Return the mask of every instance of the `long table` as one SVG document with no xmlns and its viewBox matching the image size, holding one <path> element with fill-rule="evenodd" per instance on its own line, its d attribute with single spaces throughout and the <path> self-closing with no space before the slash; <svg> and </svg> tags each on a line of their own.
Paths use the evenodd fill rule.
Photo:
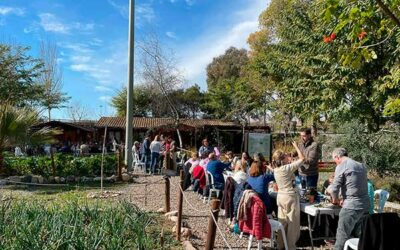
<svg viewBox="0 0 400 250">
<path fill-rule="evenodd" d="M 327 217 L 328 216 L 332 216 L 332 218 L 339 215 L 341 209 L 342 208 L 338 206 L 334 206 L 326 207 L 313 204 L 305 203 L 300 203 L 300 207 L 302 212 L 306 213 L 308 218 L 308 226 L 311 242 L 312 250 L 314 247 L 314 241 L 324 239 L 335 239 L 335 237 L 329 236 L 329 221 Z M 317 224 L 317 221 L 321 222 L 321 215 L 326 215 L 324 216 L 323 216 L 325 220 L 324 227 L 325 225 L 325 234 L 324 236 L 316 237 L 313 236 L 313 231 L 314 231 Z"/>
</svg>

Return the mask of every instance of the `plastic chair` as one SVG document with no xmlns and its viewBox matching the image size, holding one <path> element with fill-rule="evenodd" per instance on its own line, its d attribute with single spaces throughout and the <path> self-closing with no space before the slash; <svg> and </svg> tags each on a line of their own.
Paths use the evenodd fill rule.
<svg viewBox="0 0 400 250">
<path fill-rule="evenodd" d="M 134 158 L 133 166 L 134 166 L 133 170 L 134 172 L 138 172 L 138 170 L 139 170 L 144 173 L 146 172 L 146 164 L 144 162 L 140 161 L 139 157 L 138 155 L 134 153 L 133 156 L 134 154 L 133 160 Z"/>
<path fill-rule="evenodd" d="M 351 250 L 349 249 L 357 250 L 358 248 L 359 238 L 351 238 L 346 241 L 344 246 L 344 250 Z"/>
<path fill-rule="evenodd" d="M 281 231 L 282 236 L 284 244 L 286 250 L 288 250 L 288 248 L 286 236 L 285 230 L 281 222 L 278 221 L 273 219 L 269 219 L 269 222 L 271 226 L 271 236 L 270 247 L 272 247 L 274 246 L 275 236 L 275 232 Z"/>
<path fill-rule="evenodd" d="M 271 232 L 270 247 L 273 248 L 274 246 L 274 242 L 276 242 L 275 236 L 275 232 L 281 231 L 283 238 L 285 249 L 288 250 L 287 240 L 286 237 L 285 230 L 282 224 L 278 221 L 273 219 L 269 219 L 269 222 L 271 226 Z M 252 245 L 252 241 L 254 237 L 253 235 L 249 235 L 248 250 L 250 250 Z M 262 249 L 262 240 L 258 240 L 257 243 L 257 249 L 260 250 Z M 239 237 L 242 238 L 243 234 L 243 232 L 242 231 Z"/>
<path fill-rule="evenodd" d="M 212 193 L 215 193 L 217 198 L 218 197 L 221 191 L 221 190 L 215 188 L 214 183 L 214 179 L 212 175 L 209 171 L 206 171 L 206 182 L 209 188 L 209 192 L 208 201 L 209 204 L 211 199 Z M 206 199 L 206 197 L 203 198 Z"/>
<path fill-rule="evenodd" d="M 382 213 L 384 206 L 389 197 L 389 192 L 385 190 L 381 189 L 379 189 L 375 191 L 374 194 L 375 197 L 378 196 L 378 204 L 377 213 Z"/>
</svg>

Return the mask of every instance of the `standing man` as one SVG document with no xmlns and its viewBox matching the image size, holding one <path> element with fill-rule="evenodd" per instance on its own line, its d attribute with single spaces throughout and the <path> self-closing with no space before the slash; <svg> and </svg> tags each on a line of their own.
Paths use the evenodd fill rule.
<svg viewBox="0 0 400 250">
<path fill-rule="evenodd" d="M 144 154 L 143 152 L 143 157 L 142 161 L 144 162 L 146 167 L 146 171 L 149 171 L 150 169 L 151 152 L 150 147 L 151 142 L 150 139 L 150 135 L 148 134 L 147 133 L 143 142 L 143 148 Z"/>
<path fill-rule="evenodd" d="M 199 149 L 199 157 L 208 157 L 210 153 L 213 153 L 214 151 L 213 147 L 210 146 L 207 138 L 204 138 L 202 141 L 202 145 Z"/>
<path fill-rule="evenodd" d="M 335 250 L 342 250 L 346 241 L 353 236 L 356 237 L 360 237 L 362 228 L 363 219 L 368 215 L 370 203 L 368 194 L 367 173 L 367 169 L 362 163 L 355 161 L 347 156 L 347 151 L 343 148 L 336 148 L 332 153 L 333 159 L 337 165 L 334 178 L 331 189 L 332 203 L 337 204 L 342 206 L 339 216 L 338 226 L 336 236 Z M 339 201 L 339 190 L 344 198 Z"/>
<path fill-rule="evenodd" d="M 317 142 L 316 143 L 311 135 L 311 129 L 305 128 L 300 131 L 301 143 L 298 144 L 300 150 L 305 157 L 303 163 L 299 169 L 300 179 L 301 177 L 302 188 L 316 188 L 318 183 L 319 169 L 318 171 L 319 148 Z"/>
</svg>

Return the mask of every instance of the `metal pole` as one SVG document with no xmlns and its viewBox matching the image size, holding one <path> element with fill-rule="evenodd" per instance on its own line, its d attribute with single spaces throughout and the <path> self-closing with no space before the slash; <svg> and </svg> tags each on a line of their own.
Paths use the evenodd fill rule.
<svg viewBox="0 0 400 250">
<path fill-rule="evenodd" d="M 134 74 L 134 24 L 135 0 L 130 0 L 130 4 L 129 27 L 128 50 L 128 75 L 127 98 L 126 120 L 126 124 L 125 153 L 125 164 L 127 165 L 127 169 L 131 169 L 132 161 L 132 142 L 133 130 L 132 126 L 133 120 L 133 96 Z"/>
</svg>

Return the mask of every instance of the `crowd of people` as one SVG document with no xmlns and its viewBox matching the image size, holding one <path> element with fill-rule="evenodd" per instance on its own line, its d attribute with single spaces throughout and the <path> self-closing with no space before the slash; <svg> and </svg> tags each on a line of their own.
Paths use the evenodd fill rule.
<svg viewBox="0 0 400 250">
<path fill-rule="evenodd" d="M 225 215 L 230 219 L 232 229 L 237 225 L 244 232 L 254 233 L 259 236 L 268 235 L 268 226 L 254 231 L 248 231 L 248 224 L 242 220 L 249 220 L 255 217 L 260 218 L 276 218 L 284 225 L 289 249 L 296 249 L 296 243 L 300 236 L 300 214 L 301 190 L 317 190 L 319 176 L 318 163 L 320 156 L 319 145 L 314 140 L 309 129 L 303 129 L 300 134 L 300 141 L 291 143 L 296 152 L 284 152 L 278 149 L 274 152 L 270 161 L 266 161 L 262 154 L 256 153 L 251 158 L 247 152 L 243 152 L 240 157 L 236 157 L 229 151 L 223 155 L 214 147 L 210 146 L 208 140 L 204 139 L 197 153 L 193 153 L 185 164 L 185 168 L 190 176 L 193 191 L 198 192 L 207 197 L 210 185 L 207 181 L 206 174 L 211 175 L 214 182 L 212 188 L 220 190 L 223 207 L 226 211 Z M 345 149 L 339 148 L 332 151 L 332 159 L 337 164 L 335 172 L 326 188 L 326 196 L 333 204 L 341 207 L 336 235 L 335 249 L 343 249 L 346 240 L 354 236 L 359 236 L 363 219 L 368 215 L 372 206 L 368 192 L 367 170 L 365 165 L 348 157 Z M 282 249 L 284 245 L 281 237 L 278 237 L 278 248 Z M 251 214 L 262 210 L 264 214 Z M 246 209 L 255 205 L 257 209 Z M 251 213 L 247 217 L 246 213 Z"/>
<path fill-rule="evenodd" d="M 144 139 L 142 143 L 136 140 L 133 144 L 132 152 L 134 161 L 139 161 L 144 163 L 146 168 L 146 172 L 153 174 L 160 173 L 162 167 L 176 171 L 177 169 L 177 147 L 176 143 L 171 136 L 155 135 L 152 141 L 150 134 L 146 134 Z"/>
</svg>

